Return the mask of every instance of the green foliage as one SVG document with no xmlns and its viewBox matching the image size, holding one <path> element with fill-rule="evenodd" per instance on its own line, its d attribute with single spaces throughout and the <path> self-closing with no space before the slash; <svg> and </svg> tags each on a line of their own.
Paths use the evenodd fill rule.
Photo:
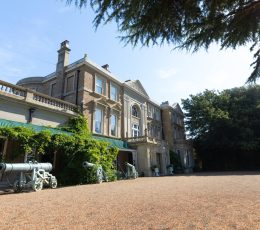
<svg viewBox="0 0 260 230">
<path fill-rule="evenodd" d="M 13 139 L 19 141 L 21 148 L 21 149 L 20 153 L 23 154 L 28 153 L 32 153 L 32 152 L 34 148 L 39 148 L 41 152 L 42 150 L 42 143 L 39 141 L 37 141 L 37 136 L 41 138 L 41 133 L 40 133 L 37 135 L 36 134 L 33 130 L 29 128 L 21 127 L 5 128 L 1 127 L 0 130 L 0 135 L 5 136 L 6 136 L 11 139 Z M 43 135 L 45 134 L 43 130 Z"/>
<path fill-rule="evenodd" d="M 116 159 L 118 153 L 118 149 L 113 147 L 109 147 L 109 143 L 100 141 L 80 135 L 75 135 L 65 144 L 59 145 L 58 151 L 63 152 L 63 163 L 64 167 L 59 177 L 59 181 L 63 184 L 77 184 L 92 183 L 96 181 L 96 176 L 95 172 L 96 168 L 94 169 L 89 168 L 85 169 L 82 166 L 82 162 L 87 161 L 96 164 L 96 167 L 101 165 L 107 174 L 110 181 L 115 180 L 115 173 L 114 163 Z M 56 136 L 57 137 L 60 139 L 60 137 Z M 54 140 L 56 142 L 58 141 Z"/>
<path fill-rule="evenodd" d="M 80 116 L 72 118 L 69 119 L 67 126 L 66 126 L 62 128 L 63 130 L 78 134 L 82 134 L 85 135 L 90 136 L 90 133 L 88 129 L 88 125 L 87 120 L 83 117 L 85 116 L 81 115 Z"/>
<path fill-rule="evenodd" d="M 185 115 L 186 121 L 185 123 L 190 133 L 190 136 L 193 137 L 200 136 L 210 131 L 210 128 L 216 123 L 221 121 L 225 121 L 229 119 L 229 114 L 227 109 L 229 104 L 230 95 L 226 93 L 221 93 L 213 91 L 206 90 L 205 92 L 195 95 L 190 95 L 190 99 L 182 100 L 183 108 L 186 112 Z"/>
<path fill-rule="evenodd" d="M 174 167 L 175 168 L 179 168 L 177 167 L 181 168 L 182 166 L 180 156 L 179 158 L 178 153 L 177 155 L 174 151 L 170 150 L 169 152 L 170 156 L 170 162 Z"/>
<path fill-rule="evenodd" d="M 38 133 L 29 128 L 22 127 L 4 128 L 0 128 L 0 135 L 10 138 L 19 142 L 22 149 L 19 154 L 31 153 L 34 151 L 38 154 L 43 154 L 56 152 L 62 154 L 62 163 L 61 161 L 62 169 L 57 175 L 60 184 L 67 185 L 89 183 L 96 182 L 95 169 L 84 169 L 81 164 L 86 161 L 96 164 L 97 166 L 101 165 L 108 175 L 108 179 L 112 181 L 116 179 L 115 174 L 116 174 L 114 164 L 118 153 L 118 149 L 114 147 L 110 147 L 109 143 L 92 139 L 87 127 L 87 120 L 81 116 L 79 117 L 70 119 L 65 129 L 72 132 L 72 135 L 62 134 L 53 134 L 49 131 L 45 130 Z"/>
<path fill-rule="evenodd" d="M 260 77 L 260 50 L 259 46 L 260 38 L 260 28 L 259 24 L 260 18 L 260 2 L 253 0 L 215 0 L 211 1 L 205 0 L 193 1 L 159 0 L 155 1 L 139 0 L 120 1 L 110 0 L 65 0 L 69 4 L 74 3 L 80 8 L 88 6 L 89 3 L 96 13 L 94 21 L 96 28 L 103 23 L 107 23 L 114 20 L 117 23 L 119 31 L 126 35 L 120 38 L 125 42 L 135 45 L 139 42 L 143 45 L 152 45 L 165 42 L 173 44 L 180 48 L 196 51 L 202 47 L 207 49 L 213 43 L 220 43 L 222 49 L 227 48 L 236 48 L 243 45 L 252 44 L 250 51 L 256 50 L 254 55 L 255 61 L 251 64 L 254 66 L 254 70 L 248 80 L 250 83 Z"/>
<path fill-rule="evenodd" d="M 260 85 L 251 86 L 231 89 L 220 92 L 208 91 L 195 95 L 191 95 L 190 98 L 182 101 L 186 117 L 186 125 L 189 132 L 194 141 L 194 146 L 199 156 L 203 161 L 204 169 L 256 169 L 260 167 L 260 93 Z"/>
</svg>

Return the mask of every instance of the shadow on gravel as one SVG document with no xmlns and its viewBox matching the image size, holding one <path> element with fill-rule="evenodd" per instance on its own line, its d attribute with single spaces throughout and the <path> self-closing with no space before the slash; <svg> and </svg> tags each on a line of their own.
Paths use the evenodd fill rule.
<svg viewBox="0 0 260 230">
<path fill-rule="evenodd" d="M 24 191 L 17 193 L 18 192 L 13 192 L 15 191 L 11 188 L 0 188 L 0 197 L 2 195 L 6 195 L 19 194 L 26 193 L 35 192 L 31 190 L 22 190 Z"/>
<path fill-rule="evenodd" d="M 174 176 L 239 176 L 256 175 L 260 175 L 260 171 L 222 171 L 220 172 L 196 172 L 189 174 L 174 174 Z"/>
</svg>

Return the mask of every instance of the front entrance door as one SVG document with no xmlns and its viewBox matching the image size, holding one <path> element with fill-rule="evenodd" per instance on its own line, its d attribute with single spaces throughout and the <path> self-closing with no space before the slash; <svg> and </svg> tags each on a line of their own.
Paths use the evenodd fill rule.
<svg viewBox="0 0 260 230">
<path fill-rule="evenodd" d="M 133 164 L 133 157 L 132 152 L 126 151 L 120 151 L 117 157 L 117 171 L 119 171 L 123 173 L 124 175 L 126 172 L 126 167 L 125 163 L 127 162 L 131 164 Z"/>
</svg>

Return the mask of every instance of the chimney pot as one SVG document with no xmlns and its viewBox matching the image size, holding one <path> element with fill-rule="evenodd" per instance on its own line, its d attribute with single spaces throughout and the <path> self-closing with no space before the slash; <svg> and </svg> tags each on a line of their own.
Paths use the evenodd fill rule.
<svg viewBox="0 0 260 230">
<path fill-rule="evenodd" d="M 61 48 L 69 48 L 69 41 L 67 40 L 63 41 L 61 44 Z"/>
<path fill-rule="evenodd" d="M 105 69 L 108 71 L 109 71 L 109 66 L 110 65 L 106 64 L 101 67 Z"/>
</svg>

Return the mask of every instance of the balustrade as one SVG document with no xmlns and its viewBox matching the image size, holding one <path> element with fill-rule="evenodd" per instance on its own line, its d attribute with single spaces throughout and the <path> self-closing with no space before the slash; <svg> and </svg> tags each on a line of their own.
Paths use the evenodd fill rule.
<svg viewBox="0 0 260 230">
<path fill-rule="evenodd" d="M 163 142 L 164 141 L 150 136 L 137 136 L 139 137 L 134 137 L 126 138 L 126 141 L 129 143 L 147 143 L 162 144 Z"/>
<path fill-rule="evenodd" d="M 26 97 L 26 89 L 23 88 L 0 80 L 0 91 L 5 93 L 19 96 L 24 97 Z"/>
<path fill-rule="evenodd" d="M 6 94 L 14 95 L 22 97 L 27 101 L 27 95 L 28 97 L 30 96 L 31 98 L 30 103 L 40 104 L 48 106 L 56 107 L 61 109 L 68 110 L 74 112 L 77 110 L 77 106 L 71 103 L 55 98 L 49 96 L 44 94 L 33 91 L 29 89 L 24 88 L 20 86 L 14 85 L 0 80 L 0 92 L 4 92 Z"/>
</svg>

